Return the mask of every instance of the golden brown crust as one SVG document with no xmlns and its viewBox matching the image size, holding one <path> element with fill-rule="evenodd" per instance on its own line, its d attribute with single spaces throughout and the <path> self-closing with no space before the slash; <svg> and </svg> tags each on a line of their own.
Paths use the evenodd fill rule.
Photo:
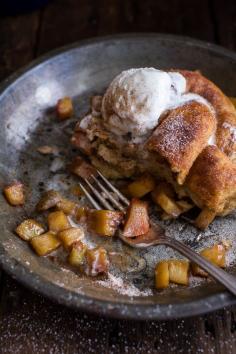
<svg viewBox="0 0 236 354">
<path fill-rule="evenodd" d="M 228 156 L 234 161 L 236 158 L 236 144 L 235 140 L 236 118 L 236 110 L 233 104 L 227 96 L 212 82 L 206 78 L 197 71 L 177 70 L 185 77 L 187 84 L 187 91 L 198 94 L 203 97 L 210 102 L 215 110 L 217 119 L 217 146 Z"/>
<path fill-rule="evenodd" d="M 160 123 L 147 143 L 147 148 L 151 151 L 156 152 L 167 161 L 172 171 L 178 174 L 177 177 L 178 184 L 183 184 L 186 177 L 192 165 L 199 154 L 207 144 L 210 137 L 215 131 L 216 125 L 215 117 L 211 112 L 208 107 L 200 103 L 192 101 L 192 102 L 171 110 Z"/>
<path fill-rule="evenodd" d="M 216 85 L 203 76 L 199 72 L 183 70 L 172 70 L 180 73 L 185 77 L 187 85 L 186 93 L 191 92 L 199 95 L 206 99 L 212 106 L 215 112 L 211 112 L 207 106 L 199 102 L 191 101 L 184 105 L 166 112 L 162 116 L 157 127 L 145 146 L 132 143 L 128 140 L 124 144 L 106 129 L 100 117 L 101 96 L 98 107 L 92 108 L 83 127 L 78 124 L 72 142 L 90 157 L 92 164 L 102 171 L 108 178 L 116 178 L 129 177 L 147 171 L 170 182 L 178 194 L 184 195 L 188 194 L 198 206 L 210 214 L 224 215 L 236 208 L 236 166 L 232 163 L 236 161 L 236 110 L 232 103 Z M 216 146 L 208 146 L 208 141 L 216 129 Z"/>
<path fill-rule="evenodd" d="M 186 186 L 189 194 L 195 203 L 201 208 L 206 207 L 211 210 L 216 212 L 218 214 L 230 212 L 232 210 L 236 207 L 236 165 L 221 151 L 215 146 L 207 146 L 201 153 L 196 160 L 190 171 L 186 181 Z"/>
</svg>

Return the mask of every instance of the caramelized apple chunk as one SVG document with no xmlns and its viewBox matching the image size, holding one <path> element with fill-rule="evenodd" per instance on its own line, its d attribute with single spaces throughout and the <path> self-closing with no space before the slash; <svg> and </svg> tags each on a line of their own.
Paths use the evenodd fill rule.
<svg viewBox="0 0 236 354">
<path fill-rule="evenodd" d="M 159 182 L 155 187 L 151 194 L 153 200 L 157 205 L 158 203 L 157 198 L 160 193 L 163 193 L 169 197 L 174 199 L 175 197 L 175 193 L 173 188 L 169 183 L 165 182 Z"/>
<path fill-rule="evenodd" d="M 87 261 L 86 268 L 86 274 L 92 276 L 96 276 L 99 274 L 106 273 L 108 272 L 109 262 L 107 251 L 102 247 L 98 247 L 93 249 L 88 249 L 86 253 L 86 263 Z"/>
<path fill-rule="evenodd" d="M 130 197 L 141 198 L 153 190 L 155 186 L 155 179 L 150 175 L 143 175 L 133 182 L 128 185 L 127 188 L 128 195 L 132 196 Z"/>
<path fill-rule="evenodd" d="M 92 230 L 98 234 L 98 235 L 105 236 L 113 236 L 123 219 L 123 213 L 118 211 L 102 210 L 94 210 L 90 212 L 89 218 L 89 222 Z"/>
<path fill-rule="evenodd" d="M 68 259 L 69 264 L 76 267 L 79 267 L 84 263 L 86 251 L 87 251 L 87 246 L 83 243 L 80 241 L 74 242 Z"/>
<path fill-rule="evenodd" d="M 59 99 L 57 103 L 56 110 L 59 120 L 63 120 L 67 119 L 71 117 L 73 113 L 73 105 L 72 101 L 70 97 L 66 97 Z"/>
<path fill-rule="evenodd" d="M 224 268 L 226 265 L 226 252 L 225 247 L 221 244 L 217 244 L 210 248 L 207 248 L 201 251 L 201 255 L 206 258 L 211 262 L 216 265 Z"/>
<path fill-rule="evenodd" d="M 65 230 L 60 231 L 57 235 L 58 239 L 59 238 L 63 245 L 65 249 L 69 250 L 75 242 L 80 241 L 84 238 L 84 232 L 82 228 L 80 227 L 70 227 L 72 228 L 68 228 Z"/>
<path fill-rule="evenodd" d="M 197 227 L 202 230 L 206 229 L 211 223 L 214 219 L 216 215 L 217 214 L 213 211 L 206 208 L 202 210 L 196 219 L 194 223 L 196 227 Z"/>
<path fill-rule="evenodd" d="M 47 190 L 42 196 L 36 207 L 37 211 L 45 211 L 54 207 L 61 201 L 62 197 L 59 192 L 58 192 L 54 190 Z"/>
<path fill-rule="evenodd" d="M 78 185 L 76 185 L 72 187 L 71 186 L 70 190 L 73 195 L 77 197 L 80 197 L 84 195 L 84 193 L 80 186 Z"/>
<path fill-rule="evenodd" d="M 150 225 L 149 224 L 148 207 L 147 203 L 138 199 L 133 198 L 130 203 L 129 207 L 127 211 L 126 219 L 123 231 L 123 236 L 126 237 L 133 237 L 142 235 L 147 233 L 149 230 Z"/>
<path fill-rule="evenodd" d="M 3 189 L 3 193 L 4 193 L 6 199 L 10 205 L 15 206 L 22 205 L 25 203 L 25 199 L 24 186 L 21 182 L 17 181 L 16 181 L 11 184 L 7 186 Z"/>
<path fill-rule="evenodd" d="M 189 283 L 189 263 L 188 261 L 180 260 L 170 260 L 168 261 L 169 267 L 169 280 L 174 283 L 184 285 L 188 285 Z"/>
<path fill-rule="evenodd" d="M 70 228 L 71 226 L 68 220 L 66 215 L 61 211 L 57 211 L 50 213 L 48 216 L 48 222 L 49 230 L 56 233 L 66 229 Z"/>
<path fill-rule="evenodd" d="M 40 235 L 45 232 L 45 231 L 42 225 L 36 221 L 32 219 L 26 219 L 17 227 L 15 231 L 18 235 L 21 238 L 26 241 L 28 241 L 32 238 L 36 236 Z"/>
<path fill-rule="evenodd" d="M 75 202 L 68 200 L 70 199 L 62 198 L 56 205 L 56 209 L 62 211 L 67 215 L 75 215 L 78 207 L 80 207 Z"/>
<path fill-rule="evenodd" d="M 157 289 L 163 289 L 168 287 L 169 285 L 169 266 L 168 261 L 161 261 L 156 265 L 155 272 L 155 284 Z"/>
<path fill-rule="evenodd" d="M 82 207 L 79 207 L 76 209 L 75 218 L 77 221 L 80 221 L 82 218 L 87 216 L 87 214 L 88 208 L 84 207 L 80 206 Z"/>
<path fill-rule="evenodd" d="M 156 194 L 156 201 L 161 207 L 164 211 L 166 213 L 172 216 L 173 218 L 177 218 L 182 212 L 181 207 L 171 198 L 166 194 L 164 192 L 160 192 L 157 196 Z"/>
<path fill-rule="evenodd" d="M 212 247 L 208 248 L 207 248 L 201 251 L 200 254 L 201 255 L 215 265 L 224 268 L 226 265 L 226 251 L 225 247 L 221 244 L 217 244 Z M 209 275 L 197 265 L 193 263 L 192 262 L 191 267 L 193 275 L 197 275 L 201 276 L 206 277 Z"/>
<path fill-rule="evenodd" d="M 155 188 L 152 192 L 152 198 L 155 203 L 162 208 L 165 213 L 170 215 L 173 217 L 171 218 L 176 218 L 183 212 L 180 206 L 175 201 L 175 194 L 173 189 L 171 185 L 165 182 L 160 182 Z"/>
<path fill-rule="evenodd" d="M 183 200 L 180 200 L 175 203 L 181 208 L 183 214 L 184 213 L 188 211 L 194 207 L 195 206 L 187 201 Z"/>
<path fill-rule="evenodd" d="M 32 246 L 36 253 L 40 256 L 44 256 L 48 254 L 57 249 L 60 245 L 61 244 L 59 239 L 55 236 L 55 234 L 49 231 L 49 232 L 42 234 L 38 236 L 33 237 L 30 241 L 31 246 Z"/>
</svg>

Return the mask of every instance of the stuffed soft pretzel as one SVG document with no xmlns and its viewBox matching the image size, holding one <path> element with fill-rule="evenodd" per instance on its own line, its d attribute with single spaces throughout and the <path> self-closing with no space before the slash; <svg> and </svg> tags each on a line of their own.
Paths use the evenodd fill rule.
<svg viewBox="0 0 236 354">
<path fill-rule="evenodd" d="M 204 228 L 213 220 L 216 215 L 225 215 L 236 209 L 236 109 L 231 102 L 217 86 L 196 71 L 174 70 L 167 72 L 150 68 L 140 68 L 125 71 L 113 79 L 103 96 L 95 96 L 91 102 L 91 110 L 77 125 L 72 140 L 73 144 L 89 157 L 93 165 L 99 169 L 109 178 L 116 178 L 133 177 L 147 172 L 159 179 L 164 180 L 174 187 L 177 199 L 189 197 L 202 211 L 199 217 L 198 226 Z"/>
</svg>

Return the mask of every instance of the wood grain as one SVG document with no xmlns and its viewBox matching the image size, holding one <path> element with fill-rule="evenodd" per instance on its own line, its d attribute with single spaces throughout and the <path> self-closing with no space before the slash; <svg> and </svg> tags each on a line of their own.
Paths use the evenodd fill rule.
<svg viewBox="0 0 236 354">
<path fill-rule="evenodd" d="M 236 50 L 236 4 L 235 0 L 229 0 L 223 4 L 221 0 L 215 0 L 211 1 L 211 5 L 213 16 L 214 23 L 215 23 L 218 42 L 222 45 L 227 47 L 230 49 Z"/>
<path fill-rule="evenodd" d="M 25 288 L 1 271 L 0 276 L 0 353 L 40 353 L 127 353 L 131 354 L 152 353 L 164 354 L 177 353 L 236 354 L 236 307 L 188 319 L 165 322 L 140 322 L 113 320 L 77 312 L 56 304 Z M 172 33 L 194 37 L 220 44 L 232 49 L 236 49 L 236 0 L 228 0 L 224 2 L 220 0 L 180 0 L 125 0 L 54 0 L 41 10 L 28 14 L 0 19 L 0 80 L 15 70 L 31 61 L 34 57 L 60 46 L 88 37 L 123 32 L 147 31 Z"/>
<path fill-rule="evenodd" d="M 39 26 L 39 12 L 34 12 L 34 13 L 18 16 L 13 18 L 9 17 L 2 18 L 0 22 L 0 80 L 7 76 L 19 68 L 25 65 L 29 62 L 34 58 L 34 50 L 36 42 L 37 35 L 37 31 Z"/>
<path fill-rule="evenodd" d="M 43 53 L 53 48 L 64 45 L 70 42 L 74 42 L 80 39 L 98 35 L 102 35 L 123 32 L 137 32 L 144 31 L 171 33 L 193 36 L 201 39 L 214 40 L 214 30 L 208 1 L 202 0 L 196 1 L 192 1 L 190 7 L 188 0 L 175 1 L 131 0 L 99 0 L 95 1 L 87 0 L 80 0 L 79 5 L 77 0 L 58 0 L 49 4 L 43 12 L 39 45 L 37 54 Z M 60 28 L 60 36 L 58 32 Z"/>
<path fill-rule="evenodd" d="M 26 289 L 11 279 L 7 277 L 3 295 L 4 308 L 0 325 L 0 353 L 7 353 L 78 353 L 127 353 L 131 354 L 146 353 L 170 354 L 177 353 L 188 353 L 192 354 L 201 353 L 214 353 L 235 354 L 236 345 L 235 316 L 235 310 L 231 309 L 218 311 L 212 314 L 182 320 L 151 322 L 141 322 L 114 320 L 76 312 L 59 305 L 55 304 L 39 295 Z"/>
</svg>

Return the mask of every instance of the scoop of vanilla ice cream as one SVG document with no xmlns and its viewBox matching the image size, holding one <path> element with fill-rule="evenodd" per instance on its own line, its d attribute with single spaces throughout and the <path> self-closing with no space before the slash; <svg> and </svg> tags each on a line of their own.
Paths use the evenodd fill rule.
<svg viewBox="0 0 236 354">
<path fill-rule="evenodd" d="M 107 128 L 116 134 L 126 134 L 131 132 L 133 137 L 145 135 L 156 126 L 161 115 L 167 108 L 176 106 L 182 96 L 186 90 L 186 80 L 182 75 L 176 72 L 166 72 L 152 68 L 140 68 L 124 71 L 116 77 L 114 79 L 109 86 L 103 98 L 102 107 L 102 115 Z"/>
</svg>

